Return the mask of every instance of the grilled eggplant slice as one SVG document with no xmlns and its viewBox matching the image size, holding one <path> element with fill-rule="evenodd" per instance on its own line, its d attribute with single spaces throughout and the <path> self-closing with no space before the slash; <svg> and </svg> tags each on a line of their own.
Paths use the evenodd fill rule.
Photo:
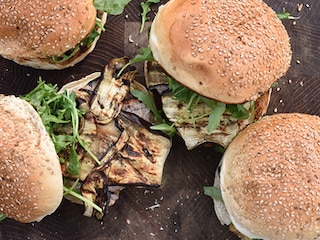
<svg viewBox="0 0 320 240">
<path fill-rule="evenodd" d="M 128 71 L 117 78 L 117 73 L 128 59 L 113 59 L 106 67 L 102 74 L 94 73 L 80 80 L 68 84 L 63 87 L 61 91 L 71 91 L 75 92 L 79 106 L 85 113 L 81 121 L 80 137 L 86 142 L 90 144 L 90 150 L 99 159 L 100 165 L 87 153 L 78 146 L 77 153 L 81 163 L 81 168 L 78 176 L 71 176 L 64 170 L 65 176 L 70 179 L 71 186 L 76 178 L 80 180 L 78 188 L 83 196 L 96 204 L 103 209 L 103 213 L 95 212 L 91 205 L 85 204 L 85 211 L 84 215 L 89 216 L 95 215 L 99 220 L 103 217 L 109 206 L 115 203 L 120 191 L 127 186 L 145 186 L 158 187 L 161 183 L 164 164 L 171 147 L 171 140 L 163 135 L 150 130 L 153 120 L 152 113 L 144 104 L 130 94 L 130 86 L 147 91 L 144 86 L 134 81 L 136 71 Z M 66 165 L 63 169 L 67 169 Z"/>
</svg>

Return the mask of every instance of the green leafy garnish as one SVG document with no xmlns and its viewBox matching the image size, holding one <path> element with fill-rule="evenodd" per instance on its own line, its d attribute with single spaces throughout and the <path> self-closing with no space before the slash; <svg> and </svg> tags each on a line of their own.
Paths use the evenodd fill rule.
<svg viewBox="0 0 320 240">
<path fill-rule="evenodd" d="M 211 113 L 209 117 L 208 124 L 208 134 L 210 134 L 219 126 L 221 117 L 224 113 L 226 109 L 226 105 L 225 103 L 217 102 L 215 107 L 214 107 L 212 112 Z"/>
<path fill-rule="evenodd" d="M 150 48 L 144 47 L 145 48 L 141 48 L 140 53 L 141 54 L 137 54 L 134 58 L 130 59 L 128 63 L 123 66 L 120 70 L 117 75 L 117 77 L 119 77 L 127 67 L 135 63 L 147 61 L 152 61 L 154 60 L 152 52 Z"/>
<path fill-rule="evenodd" d="M 191 99 L 198 94 L 185 87 L 176 81 L 169 77 L 168 78 L 168 84 L 169 88 L 173 93 L 174 97 L 181 102 L 189 102 L 190 98 Z M 200 95 L 199 96 L 200 98 Z"/>
<path fill-rule="evenodd" d="M 176 132 L 176 127 L 175 129 L 174 124 L 170 124 L 164 121 L 164 122 L 150 127 L 150 129 L 155 130 L 161 131 L 165 133 L 170 137 L 173 137 Z"/>
<path fill-rule="evenodd" d="M 66 52 L 58 56 L 51 56 L 52 61 L 57 64 L 62 63 L 67 61 L 77 54 L 80 50 L 80 44 L 77 45 L 73 48 Z"/>
<path fill-rule="evenodd" d="M 281 13 L 276 13 L 277 17 L 281 20 L 293 20 L 298 19 L 301 17 L 297 17 L 291 16 L 291 14 L 287 12 L 286 11 L 284 7 L 283 10 Z"/>
<path fill-rule="evenodd" d="M 105 31 L 105 29 L 103 25 L 101 24 L 101 20 L 97 18 L 96 23 L 96 25 L 92 32 L 82 41 L 84 45 L 88 48 L 91 46 L 94 41 L 100 34 L 98 30 L 101 29 L 101 31 Z"/>
<path fill-rule="evenodd" d="M 0 213 L 0 222 L 4 220 L 5 218 L 6 220 L 6 216 L 5 215 Z"/>
<path fill-rule="evenodd" d="M 96 20 L 96 24 L 94 28 L 90 34 L 80 43 L 68 51 L 58 56 L 51 56 L 51 60 L 56 64 L 65 62 L 67 61 L 77 54 L 80 50 L 82 45 L 84 45 L 88 48 L 90 48 L 90 47 L 94 41 L 100 34 L 97 29 L 102 29 L 100 30 L 105 31 L 105 29 L 103 25 L 101 24 L 101 20 L 97 18 Z"/>
<path fill-rule="evenodd" d="M 141 34 L 143 30 L 145 25 L 146 21 L 149 20 L 149 16 L 148 18 L 147 15 L 151 10 L 150 6 L 153 4 L 158 3 L 161 1 L 159 0 L 148 0 L 145 2 L 141 2 L 142 13 L 141 14 L 141 23 L 140 32 Z"/>
<path fill-rule="evenodd" d="M 81 138 L 79 134 L 79 120 L 83 113 L 76 107 L 76 97 L 73 91 L 69 96 L 66 92 L 59 94 L 56 87 L 51 84 L 47 84 L 40 79 L 36 87 L 27 94 L 20 97 L 31 104 L 36 110 L 41 118 L 44 125 L 55 146 L 56 151 L 58 155 L 63 150 L 69 153 L 68 159 L 61 158 L 62 163 L 68 161 L 68 172 L 75 177 L 79 173 L 80 167 L 80 163 L 76 151 L 78 144 L 87 151 L 92 158 L 99 164 L 99 161 L 89 149 L 86 144 Z M 64 131 L 66 128 L 71 130 L 67 131 Z"/>
<path fill-rule="evenodd" d="M 162 117 L 160 113 L 155 106 L 154 100 L 152 95 L 135 89 L 133 88 L 131 88 L 130 91 L 131 94 L 139 100 L 144 103 L 153 114 L 155 118 L 155 121 L 161 121 L 162 119 Z"/>
<path fill-rule="evenodd" d="M 99 212 L 101 213 L 102 212 L 102 208 L 97 205 L 93 202 L 84 197 L 79 193 L 75 190 L 75 188 L 77 185 L 79 181 L 79 179 L 77 179 L 73 185 L 69 188 L 64 185 L 63 187 L 64 193 L 63 195 L 65 196 L 69 194 L 70 195 L 78 199 L 91 206 Z"/>
<path fill-rule="evenodd" d="M 181 116 L 183 116 L 185 112 L 189 111 L 191 114 L 191 118 L 193 118 L 192 113 L 194 108 L 200 103 L 204 103 L 212 109 L 206 115 L 200 117 L 209 117 L 208 122 L 208 132 L 209 136 L 219 125 L 222 115 L 226 112 L 230 112 L 232 117 L 238 119 L 245 119 L 249 118 L 249 111 L 245 108 L 243 104 L 227 104 L 210 99 L 207 98 L 200 95 L 185 87 L 176 81 L 171 78 L 168 78 L 169 89 L 171 90 L 174 96 L 178 101 L 186 103 L 186 107 Z"/>
<path fill-rule="evenodd" d="M 205 186 L 204 189 L 204 194 L 211 197 L 212 198 L 218 200 L 223 201 L 222 194 L 221 195 L 221 190 L 213 186 Z"/>
<path fill-rule="evenodd" d="M 248 119 L 249 117 L 249 113 L 247 109 L 245 108 L 243 104 L 228 104 L 226 110 L 232 113 L 232 117 L 238 119 Z"/>
<path fill-rule="evenodd" d="M 94 0 L 94 5 L 97 10 L 100 10 L 109 14 L 114 15 L 119 15 L 123 13 L 125 6 L 132 0 Z"/>
<path fill-rule="evenodd" d="M 153 96 L 144 92 L 131 88 L 130 93 L 139 100 L 144 103 L 153 114 L 154 116 L 155 122 L 158 122 L 159 124 L 154 125 L 150 127 L 150 129 L 155 130 L 161 131 L 165 133 L 169 136 L 171 137 L 175 134 L 176 130 L 173 126 L 167 123 L 166 122 L 166 121 L 162 116 L 160 111 L 156 108 Z"/>
</svg>

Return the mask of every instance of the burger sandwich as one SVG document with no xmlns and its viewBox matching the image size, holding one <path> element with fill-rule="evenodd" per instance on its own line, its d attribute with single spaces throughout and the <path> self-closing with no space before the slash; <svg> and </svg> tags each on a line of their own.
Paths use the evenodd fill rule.
<svg viewBox="0 0 320 240">
<path fill-rule="evenodd" d="M 320 202 L 319 193 L 320 183 L 319 179 L 320 141 L 320 117 L 311 115 L 296 113 L 284 113 L 266 116 L 241 131 L 234 139 L 225 151 L 221 161 L 221 166 L 217 171 L 214 186 L 221 190 L 221 199 L 214 199 L 214 206 L 218 217 L 222 224 L 228 225 L 243 239 L 274 239 L 279 240 L 290 239 L 319 239 L 320 233 L 319 219 L 320 215 Z"/>
<path fill-rule="evenodd" d="M 41 69 L 63 69 L 72 66 L 81 61 L 94 49 L 97 42 L 106 22 L 107 12 L 111 14 L 120 14 L 125 6 L 130 0 L 121 1 L 116 4 L 112 4 L 112 0 L 97 1 L 89 0 L 61 0 L 63 1 L 53 0 L 45 2 L 41 0 L 31 1 L 14 0 L 14 1 L 1 1 L 0 12 L 1 19 L 0 26 L 0 55 L 5 58 L 14 61 L 19 64 Z"/>
<path fill-rule="evenodd" d="M 54 212 L 59 206 L 63 196 L 63 189 L 62 174 L 58 155 L 56 154 L 54 145 L 43 124 L 38 114 L 32 106 L 27 102 L 14 96 L 8 96 L 0 95 L 0 111 L 3 119 L 0 123 L 0 137 L 1 141 L 0 148 L 0 180 L 0 212 L 8 217 L 24 223 L 36 221 L 40 221 L 44 217 Z"/>
<path fill-rule="evenodd" d="M 185 141 L 187 148 L 191 149 L 204 142 L 214 142 L 226 147 L 238 132 L 250 123 L 260 118 L 267 111 L 272 84 L 284 75 L 290 66 L 291 56 L 290 42 L 286 30 L 274 11 L 266 4 L 260 0 L 244 1 L 233 0 L 229 1 L 218 0 L 214 1 L 190 0 L 170 0 L 166 5 L 161 6 L 151 26 L 149 43 L 155 62 L 147 64 L 146 72 L 147 84 L 150 89 L 155 88 L 161 93 L 162 106 L 164 113 Z"/>
</svg>

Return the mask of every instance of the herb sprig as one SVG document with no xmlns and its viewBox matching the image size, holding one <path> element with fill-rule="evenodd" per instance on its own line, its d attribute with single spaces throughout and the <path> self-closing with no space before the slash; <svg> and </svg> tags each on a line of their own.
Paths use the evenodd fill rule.
<svg viewBox="0 0 320 240">
<path fill-rule="evenodd" d="M 120 77 L 124 70 L 129 66 L 135 63 L 147 61 L 152 61 L 154 60 L 152 52 L 150 48 L 144 47 L 145 48 L 141 48 L 140 53 L 138 54 L 133 58 L 128 61 L 128 63 L 123 66 L 120 70 L 117 75 L 117 77 Z"/>
<path fill-rule="evenodd" d="M 200 95 L 185 87 L 176 81 L 171 78 L 168 78 L 169 88 L 172 92 L 174 96 L 178 101 L 186 103 L 186 106 L 184 112 L 189 111 L 191 114 L 192 120 L 193 118 L 192 113 L 194 109 L 199 103 L 204 103 L 212 109 L 206 115 L 200 117 L 208 117 L 208 132 L 209 136 L 219 125 L 222 115 L 226 112 L 230 112 L 232 117 L 239 119 L 247 119 L 249 116 L 249 111 L 241 104 L 227 104 L 210 99 Z M 185 115 L 182 112 L 181 116 Z"/>
<path fill-rule="evenodd" d="M 68 149 L 69 155 L 67 159 L 60 158 L 61 163 L 68 161 L 68 172 L 74 176 L 78 175 L 80 168 L 80 162 L 77 155 L 76 150 L 78 143 L 82 146 L 99 165 L 99 161 L 90 150 L 85 142 L 81 138 L 78 130 L 79 128 L 79 120 L 83 113 L 76 107 L 76 97 L 73 92 L 69 95 L 65 92 L 59 95 L 57 87 L 51 84 L 47 84 L 40 78 L 36 87 L 27 94 L 20 97 L 30 103 L 36 110 L 40 116 L 45 127 L 55 146 L 56 151 L 58 155 L 63 150 Z M 62 126 L 69 126 L 72 132 L 62 132 L 58 130 L 64 127 Z"/>
<path fill-rule="evenodd" d="M 94 41 L 100 34 L 98 30 L 101 29 L 101 31 L 105 31 L 105 29 L 103 25 L 101 24 L 101 20 L 97 18 L 95 27 L 92 31 L 82 42 L 78 44 L 74 47 L 68 51 L 58 56 L 51 56 L 51 60 L 56 64 L 65 62 L 72 58 L 74 56 L 81 50 L 81 46 L 84 45 L 88 48 L 90 48 L 90 47 Z"/>
<path fill-rule="evenodd" d="M 295 20 L 300 18 L 299 16 L 297 17 L 293 16 L 283 8 L 282 12 L 278 13 L 276 13 L 277 17 L 281 20 Z"/>
<path fill-rule="evenodd" d="M 149 20 L 149 16 L 148 18 L 147 14 L 152 11 L 151 10 L 150 6 L 153 4 L 159 3 L 161 1 L 159 0 L 148 0 L 145 2 L 141 2 L 142 13 L 141 14 L 141 20 L 140 33 L 142 33 L 145 25 L 146 21 Z"/>
<path fill-rule="evenodd" d="M 4 220 L 5 218 L 6 220 L 6 216 L 5 215 L 0 213 L 0 222 Z"/>
<path fill-rule="evenodd" d="M 222 194 L 221 195 L 221 190 L 213 186 L 204 186 L 204 194 L 214 199 L 218 200 L 223 201 Z"/>
<path fill-rule="evenodd" d="M 63 187 L 64 193 L 63 195 L 66 196 L 66 195 L 70 195 L 82 201 L 88 205 L 91 206 L 99 212 L 101 213 L 103 211 L 102 208 L 97 205 L 93 202 L 84 197 L 79 193 L 75 190 L 75 188 L 77 185 L 79 181 L 79 179 L 77 179 L 74 184 L 70 187 L 69 188 L 64 185 Z"/>
<path fill-rule="evenodd" d="M 112 15 L 118 15 L 122 14 L 127 4 L 131 2 L 131 0 L 94 0 L 94 4 L 95 8 L 102 11 Z"/>
</svg>

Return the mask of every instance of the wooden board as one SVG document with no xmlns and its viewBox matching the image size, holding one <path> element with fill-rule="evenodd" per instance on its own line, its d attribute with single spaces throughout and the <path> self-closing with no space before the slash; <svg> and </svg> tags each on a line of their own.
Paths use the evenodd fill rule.
<svg viewBox="0 0 320 240">
<path fill-rule="evenodd" d="M 220 225 L 213 210 L 213 203 L 211 199 L 203 194 L 203 186 L 208 186 L 213 184 L 214 173 L 221 156 L 212 146 L 203 146 L 188 152 L 180 138 L 176 137 L 173 141 L 173 147 L 165 166 L 162 186 L 157 189 L 142 189 L 128 188 L 121 192 L 119 201 L 111 208 L 103 224 L 94 219 L 83 217 L 83 206 L 72 204 L 65 200 L 56 212 L 39 223 L 27 224 L 21 224 L 8 219 L 0 224 L 1 232 L 0 238 L 7 239 L 153 239 L 238 239 L 227 228 Z M 272 114 L 284 112 L 301 112 L 320 115 L 320 14 L 320 1 L 293 0 L 289 1 L 269 0 L 267 2 L 275 11 L 281 12 L 283 7 L 294 16 L 301 16 L 297 21 L 290 20 L 284 22 L 291 39 L 293 54 L 292 65 L 286 76 L 281 79 L 278 86 L 274 89 L 268 113 Z M 126 55 L 131 58 L 138 53 L 140 48 L 146 46 L 146 34 L 137 34 L 140 24 L 140 1 L 133 0 L 126 9 L 124 14 L 117 16 L 109 16 L 106 28 L 94 52 L 82 62 L 74 67 L 61 71 L 43 71 L 20 66 L 10 61 L 0 58 L 0 93 L 19 95 L 30 91 L 35 85 L 40 75 L 45 81 L 60 85 L 79 78 L 95 71 L 101 71 L 110 59 Z M 156 4 L 148 17 L 153 18 L 158 6 Z M 303 4 L 302 11 L 297 10 L 297 4 Z M 143 80 L 143 75 L 141 71 L 138 76 Z"/>
</svg>

